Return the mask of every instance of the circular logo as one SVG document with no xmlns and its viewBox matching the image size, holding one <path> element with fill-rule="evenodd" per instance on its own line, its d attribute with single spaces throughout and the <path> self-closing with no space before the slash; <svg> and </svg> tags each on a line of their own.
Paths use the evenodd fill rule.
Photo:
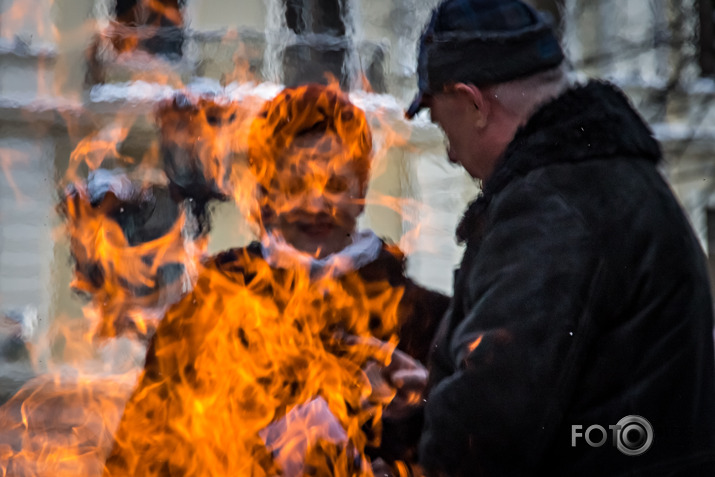
<svg viewBox="0 0 715 477">
<path fill-rule="evenodd" d="M 619 451 L 628 456 L 636 456 L 644 453 L 651 447 L 653 440 L 653 429 L 649 421 L 640 416 L 634 415 L 629 415 L 618 421 L 616 435 L 616 445 Z"/>
</svg>

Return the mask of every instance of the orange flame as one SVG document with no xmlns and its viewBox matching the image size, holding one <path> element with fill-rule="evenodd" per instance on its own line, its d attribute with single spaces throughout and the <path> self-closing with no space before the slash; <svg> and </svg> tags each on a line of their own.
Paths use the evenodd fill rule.
<svg viewBox="0 0 715 477">
<path fill-rule="evenodd" d="M 311 206 L 304 201 L 329 196 L 334 204 L 352 188 L 356 188 L 348 198 L 352 203 L 362 206 L 370 168 L 370 156 L 372 149 L 372 138 L 365 114 L 346 99 L 335 82 L 329 86 L 309 85 L 284 90 L 261 111 L 251 126 L 249 137 L 249 156 L 252 171 L 265 193 L 260 196 L 263 220 L 272 220 L 280 214 Z M 329 212 L 335 220 L 339 220 L 337 206 Z M 316 214 L 320 211 L 310 210 Z"/>
<path fill-rule="evenodd" d="M 365 426 L 377 426 L 382 403 L 371 401 L 371 385 L 362 368 L 371 359 L 386 361 L 394 344 L 402 289 L 393 287 L 387 281 L 366 283 L 355 272 L 338 281 L 330 279 L 313 281 L 304 270 L 274 269 L 245 251 L 239 255 L 223 255 L 203 268 L 194 292 L 173 308 L 158 328 L 143 379 L 126 410 L 117 435 L 117 443 L 104 476 L 140 476 L 162 475 L 163 469 L 174 469 L 188 475 L 275 475 L 280 470 L 300 473 L 309 466 L 319 475 L 371 475 L 363 449 L 371 440 L 364 432 Z M 388 349 L 378 349 L 343 339 L 344 335 L 389 338 Z M 374 322 L 374 316 L 382 317 L 378 326 Z"/>
<path fill-rule="evenodd" d="M 246 135 L 241 133 L 246 126 L 249 115 L 235 103 L 218 97 L 194 97 L 186 93 L 180 93 L 172 99 L 160 104 L 157 115 L 161 138 L 161 146 L 165 156 L 165 168 L 171 179 L 183 188 L 187 180 L 195 185 L 198 181 L 207 188 L 206 194 L 219 196 L 230 195 L 232 187 L 229 182 L 233 168 L 237 163 L 237 153 L 244 149 L 241 139 Z"/>
<path fill-rule="evenodd" d="M 395 392 L 373 392 L 373 385 L 379 386 L 366 370 L 373 361 L 386 366 L 396 344 L 404 288 L 391 284 L 387 278 L 367 279 L 347 264 L 335 263 L 340 272 L 316 276 L 299 261 L 274 267 L 249 248 L 223 253 L 202 266 L 194 291 L 171 309 L 159 325 L 147 357 L 146 370 L 124 413 L 104 476 L 156 476 L 174 472 L 186 475 L 371 475 L 366 446 L 379 444 L 381 410 Z M 321 257 L 321 246 L 333 246 L 332 229 L 343 230 L 333 209 L 341 209 L 352 221 L 361 211 L 362 197 L 346 197 L 351 185 L 332 182 L 356 180 L 362 195 L 368 175 L 371 138 L 364 114 L 345 99 L 338 89 L 312 85 L 286 90 L 267 104 L 252 124 L 248 140 L 251 169 L 263 188 L 261 207 L 266 232 L 282 234 L 297 254 L 313 251 L 287 232 L 291 214 L 326 215 L 325 223 L 306 227 L 319 244 L 313 255 Z"/>
<path fill-rule="evenodd" d="M 16 200 L 19 204 L 24 202 L 28 199 L 22 192 L 14 180 L 11 168 L 14 164 L 26 162 L 28 156 L 18 151 L 10 149 L 0 148 L 0 168 L 3 172 L 6 180 L 8 184 L 13 191 Z"/>
<path fill-rule="evenodd" d="M 114 123 L 80 141 L 72 156 L 67 179 L 73 185 L 62 206 L 76 267 L 72 286 L 93 298 L 84 319 L 56 330 L 64 338 L 64 360 L 79 363 L 97 358 L 96 336 L 147 338 L 154 335 L 146 367 L 119 423 L 121 413 L 137 374 L 132 369 L 100 378 L 77 371 L 36 379 L 0 409 L 0 427 L 7 428 L 14 439 L 0 441 L 0 475 L 98 476 L 107 455 L 105 477 L 172 474 L 199 475 L 372 475 L 365 447 L 379 445 L 382 410 L 395 393 L 369 369 L 389 363 L 404 312 L 401 301 L 405 290 L 382 278 L 367 280 L 346 263 L 335 262 L 340 272 L 315 277 L 304 267 L 277 268 L 246 249 L 225 253 L 199 265 L 207 246 L 207 238 L 186 233 L 191 217 L 183 207 L 173 225 L 157 239 L 132 245 L 114 216 L 120 199 L 110 193 L 94 204 L 79 171 L 82 164 L 95 171 L 110 157 L 129 165 L 136 160 L 119 152 L 134 119 L 120 116 Z M 161 104 L 157 111 L 160 140 L 145 157 L 152 162 L 163 154 L 169 181 L 189 194 L 198 179 L 211 198 L 229 196 L 260 219 L 263 234 L 276 226 L 275 217 L 306 205 L 304 197 L 344 197 L 347 217 L 355 217 L 365 204 L 365 186 L 372 162 L 380 161 L 386 149 L 404 140 L 400 134 L 386 131 L 376 151 L 365 114 L 346 100 L 336 85 L 325 87 L 307 86 L 285 91 L 265 107 L 248 129 L 253 110 L 222 99 L 184 95 Z M 170 287 L 159 282 L 159 271 L 168 264 L 183 264 L 187 276 Z M 198 276 L 194 289 L 171 308 L 160 322 L 165 307 L 191 287 Z M 343 175 L 357 180 L 357 193 L 349 197 Z M 385 196 L 377 200 L 397 210 L 404 205 Z M 315 250 L 302 250 L 306 255 L 323 256 L 322 242 Z M 59 416 L 47 416 L 56 407 L 63 410 Z M 343 218 L 331 208 L 336 224 Z M 256 202 L 257 184 L 263 188 Z M 304 126 L 294 126 L 297 116 Z"/>
<path fill-rule="evenodd" d="M 207 243 L 206 237 L 189 246 L 182 233 L 186 218 L 185 213 L 181 213 L 177 221 L 165 235 L 131 247 L 119 223 L 109 217 L 105 209 L 111 198 L 105 199 L 103 206 L 93 207 L 90 203 L 86 190 L 80 189 L 69 195 L 64 205 L 68 220 L 67 231 L 70 238 L 72 254 L 77 263 L 75 274 L 71 287 L 91 295 L 96 303 L 101 304 L 103 320 L 97 331 L 100 336 L 115 336 L 118 331 L 133 331 L 144 337 L 153 330 L 156 321 L 155 317 L 149 320 L 137 313 L 135 309 L 145 309 L 170 304 L 173 296 L 178 297 L 187 286 L 186 281 L 178 280 L 168 286 L 161 287 L 157 282 L 160 268 L 172 264 L 191 267 L 205 251 Z"/>
<path fill-rule="evenodd" d="M 121 154 L 118 149 L 119 146 L 126 138 L 130 128 L 130 118 L 119 118 L 114 122 L 82 139 L 75 148 L 70 156 L 70 165 L 67 173 L 67 177 L 70 181 L 75 182 L 79 180 L 77 170 L 80 166 L 85 165 L 91 170 L 95 170 L 99 168 L 106 159 L 117 159 L 121 162 L 128 164 L 134 162 L 132 158 Z"/>
<path fill-rule="evenodd" d="M 467 347 L 470 353 L 474 351 L 480 344 L 482 342 L 483 336 L 481 333 L 477 338 L 470 343 Z"/>
</svg>

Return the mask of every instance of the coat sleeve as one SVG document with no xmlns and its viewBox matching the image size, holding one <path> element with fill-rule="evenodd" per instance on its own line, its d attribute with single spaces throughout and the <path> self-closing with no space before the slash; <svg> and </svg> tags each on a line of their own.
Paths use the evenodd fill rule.
<svg viewBox="0 0 715 477">
<path fill-rule="evenodd" d="M 464 318 L 460 323 L 444 323 L 450 330 L 434 350 L 433 365 L 440 370 L 450 370 L 432 387 L 425 409 L 425 426 L 420 445 L 420 462 L 435 475 L 522 475 L 538 461 L 552 438 L 574 385 L 574 377 L 588 332 L 589 302 L 599 263 L 591 235 L 583 219 L 562 197 L 543 186 L 518 181 L 509 186 L 491 205 L 484 236 L 470 263 L 462 265 L 464 294 L 462 303 Z M 451 309 L 445 320 L 450 320 L 455 311 Z"/>
<path fill-rule="evenodd" d="M 401 303 L 402 313 L 405 319 L 400 328 L 398 348 L 423 363 L 427 363 L 430 349 L 438 327 L 448 307 L 450 301 L 449 297 L 438 292 L 421 287 L 410 280 L 407 280 L 403 297 Z"/>
</svg>

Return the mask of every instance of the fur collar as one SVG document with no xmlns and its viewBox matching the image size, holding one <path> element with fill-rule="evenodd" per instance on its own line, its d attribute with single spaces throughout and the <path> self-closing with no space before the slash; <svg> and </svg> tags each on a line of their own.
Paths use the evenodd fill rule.
<svg viewBox="0 0 715 477">
<path fill-rule="evenodd" d="M 470 204 L 457 229 L 457 239 L 463 243 L 474 232 L 480 217 L 494 196 L 500 192 L 514 178 L 523 176 L 536 169 L 558 163 L 577 163 L 593 160 L 614 160 L 643 159 L 658 163 L 662 157 L 660 147 L 649 128 L 620 89 L 608 83 L 600 81 L 591 81 L 583 85 L 573 87 L 536 111 L 525 125 L 518 130 L 492 175 L 483 185 L 483 193 Z"/>
<path fill-rule="evenodd" d="M 406 278 L 405 274 L 406 260 L 404 255 L 397 246 L 388 244 L 378 238 L 379 251 L 371 260 L 362 262 L 356 270 L 364 280 L 372 282 L 386 280 L 393 286 L 404 285 Z M 260 241 L 253 241 L 245 247 L 226 250 L 207 258 L 205 264 L 206 268 L 214 268 L 229 276 L 236 274 L 243 275 L 246 283 L 251 282 L 256 275 L 255 267 L 250 264 L 260 261 L 268 263 L 264 257 L 264 247 Z M 272 266 L 272 270 L 286 270 L 280 266 Z M 291 264 L 286 264 L 289 268 L 293 268 Z"/>
<path fill-rule="evenodd" d="M 302 251 L 296 249 L 286 241 L 280 234 L 268 232 L 261 240 L 263 258 L 272 268 L 301 268 L 309 271 L 311 278 L 316 279 L 327 277 L 336 278 L 358 269 L 376 260 L 383 248 L 383 243 L 373 231 L 369 230 L 357 231 L 351 235 L 352 241 L 347 247 L 322 259 L 318 259 Z"/>
</svg>

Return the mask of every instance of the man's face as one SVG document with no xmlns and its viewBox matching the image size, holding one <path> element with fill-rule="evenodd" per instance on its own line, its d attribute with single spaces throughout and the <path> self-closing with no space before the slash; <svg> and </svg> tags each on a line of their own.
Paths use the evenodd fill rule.
<svg viewBox="0 0 715 477">
<path fill-rule="evenodd" d="M 475 105 L 466 94 L 448 90 L 429 95 L 425 100 L 426 105 L 430 108 L 431 120 L 442 129 L 448 141 L 447 151 L 450 162 L 460 165 L 466 169 L 469 174 L 476 178 L 483 179 L 484 171 L 477 160 L 484 151 L 479 150 L 482 141 L 480 128 L 474 126 L 479 118 Z"/>
<path fill-rule="evenodd" d="M 464 165 L 464 159 L 468 154 L 469 150 L 467 138 L 469 137 L 470 129 L 466 123 L 462 113 L 463 106 L 458 95 L 451 92 L 441 92 L 430 95 L 426 102 L 430 110 L 431 121 L 439 125 L 446 135 L 449 142 L 448 151 L 449 160 L 454 163 L 458 163 Z"/>
<path fill-rule="evenodd" d="M 268 193 L 268 200 L 275 213 L 268 227 L 280 233 L 285 240 L 297 249 L 321 258 L 341 250 L 351 243 L 351 237 L 355 230 L 357 218 L 363 210 L 364 188 L 353 161 L 349 160 L 348 151 L 333 134 L 298 137 L 286 152 L 288 166 L 277 172 Z"/>
</svg>

